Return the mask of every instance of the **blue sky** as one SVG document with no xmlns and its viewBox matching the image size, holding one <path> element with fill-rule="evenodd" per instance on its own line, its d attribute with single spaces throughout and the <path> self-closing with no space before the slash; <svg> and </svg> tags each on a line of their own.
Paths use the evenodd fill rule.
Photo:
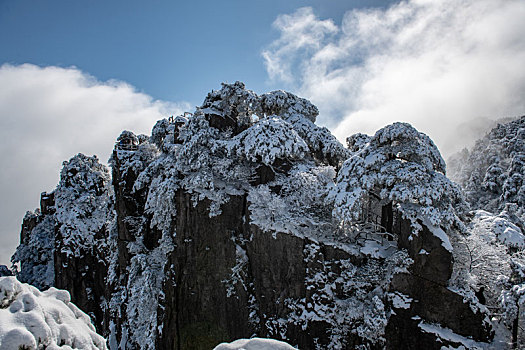
<svg viewBox="0 0 525 350">
<path fill-rule="evenodd" d="M 99 0 L 54 1 L 0 0 L 0 190 L 4 199 L 0 203 L 0 264 L 6 264 L 18 242 L 21 221 L 25 211 L 37 208 L 41 191 L 52 191 L 58 182 L 61 163 L 78 153 L 95 154 L 105 163 L 120 132 L 126 130 L 149 134 L 156 120 L 185 111 L 191 111 L 202 102 L 207 92 L 220 88 L 220 83 L 240 80 L 257 93 L 283 89 L 309 99 L 320 108 L 317 124 L 327 126 L 341 142 L 355 132 L 371 133 L 394 121 L 408 122 L 433 139 L 445 157 L 471 144 L 499 119 L 525 115 L 525 0 L 417 0 L 391 1 L 368 0 L 204 1 L 181 2 L 156 0 L 147 1 Z"/>
<path fill-rule="evenodd" d="M 244 81 L 252 90 L 263 92 L 280 86 L 269 82 L 261 55 L 262 48 L 278 36 L 277 31 L 272 29 L 272 23 L 279 14 L 292 12 L 301 6 L 312 6 L 319 16 L 340 21 L 345 11 L 354 8 L 386 5 L 387 1 L 368 0 L 364 1 L 332 0 L 300 1 L 296 0 L 244 1 L 240 0 L 224 1 L 123 1 L 52 1 L 0 0 L 0 62 L 13 64 L 32 63 L 41 66 L 55 65 L 62 67 L 75 66 L 103 81 L 114 79 L 125 81 L 155 98 L 170 101 L 187 101 L 193 105 L 200 104 L 208 91 L 220 86 L 220 82 Z"/>
</svg>

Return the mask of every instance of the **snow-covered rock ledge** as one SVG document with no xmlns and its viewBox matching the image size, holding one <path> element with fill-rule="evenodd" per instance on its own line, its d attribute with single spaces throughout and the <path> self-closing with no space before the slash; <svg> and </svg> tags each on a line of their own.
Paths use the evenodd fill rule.
<svg viewBox="0 0 525 350">
<path fill-rule="evenodd" d="M 40 349 L 44 348 L 48 350 L 59 349 L 107 349 L 106 340 L 96 333 L 88 315 L 83 312 L 70 302 L 70 295 L 67 291 L 51 288 L 43 292 L 32 286 L 18 281 L 15 277 L 0 277 L 0 349 Z"/>
</svg>

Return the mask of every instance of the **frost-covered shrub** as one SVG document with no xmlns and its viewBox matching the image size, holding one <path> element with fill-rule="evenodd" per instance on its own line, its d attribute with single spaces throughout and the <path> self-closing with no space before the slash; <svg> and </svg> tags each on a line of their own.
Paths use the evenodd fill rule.
<svg viewBox="0 0 525 350">
<path fill-rule="evenodd" d="M 164 279 L 164 271 L 168 253 L 174 248 L 170 233 L 163 235 L 158 247 L 151 251 L 147 250 L 140 241 L 132 243 L 130 249 L 133 255 L 127 269 L 129 277 L 126 288 L 127 299 L 126 308 L 127 321 L 124 327 L 126 332 L 132 340 L 131 344 L 135 344 L 139 348 L 152 350 L 156 349 L 155 342 L 158 330 L 157 318 L 158 302 L 162 287 L 162 283 Z"/>
<path fill-rule="evenodd" d="M 250 191 L 248 198 L 250 204 L 251 222 L 266 231 L 285 232 L 289 232 L 292 230 L 288 226 L 290 221 L 282 220 L 283 217 L 290 217 L 289 208 L 280 196 L 270 191 L 269 187 L 266 185 L 261 185 Z"/>
<path fill-rule="evenodd" d="M 126 200 L 134 200 L 139 209 L 132 213 L 121 212 L 123 219 L 132 234 L 132 240 L 126 244 L 125 248 L 129 257 L 126 266 L 121 266 L 118 254 L 112 254 L 109 265 L 108 280 L 115 286 L 111 298 L 105 306 L 111 317 L 109 342 L 112 348 L 120 347 L 126 349 L 155 349 L 154 343 L 158 333 L 157 314 L 158 304 L 162 289 L 162 285 L 167 257 L 173 248 L 172 237 L 176 235 L 173 223 L 176 214 L 175 195 L 179 185 L 179 181 L 175 155 L 179 147 L 157 129 L 158 143 L 162 145 L 160 153 L 156 145 L 149 142 L 155 139 L 143 138 L 136 149 L 129 151 L 117 151 L 112 160 L 114 171 L 119 174 L 120 182 L 119 186 L 127 190 L 130 197 Z M 160 232 L 160 239 L 152 246 L 145 244 L 147 232 Z M 116 244 L 117 237 L 116 226 L 110 233 L 109 249 L 123 249 Z M 114 320 L 120 320 L 118 331 Z M 154 134 L 157 127 L 162 126 L 162 121 L 154 127 Z M 170 129 L 174 123 L 169 123 Z"/>
<path fill-rule="evenodd" d="M 81 258 L 87 257 L 88 261 L 99 261 L 105 265 L 105 257 L 103 253 L 107 243 L 106 230 L 113 219 L 111 179 L 108 168 L 99 163 L 96 156 L 90 157 L 79 154 L 65 162 L 61 172 L 60 182 L 54 192 L 45 197 L 53 196 L 54 205 L 50 207 L 51 202 L 42 205 L 43 214 L 39 210 L 34 214 L 29 212 L 24 219 L 23 240 L 12 258 L 16 275 L 21 281 L 30 283 L 41 289 L 49 288 L 55 284 L 56 277 L 62 278 L 59 270 L 55 276 L 55 267 L 67 268 L 67 264 L 71 261 L 74 267 Z M 77 273 L 85 277 L 86 270 L 91 270 L 91 266 L 78 265 Z M 91 286 L 85 292 L 86 298 L 93 298 Z M 81 300 L 78 294 L 74 294 L 77 301 Z"/>
<path fill-rule="evenodd" d="M 252 115 L 260 113 L 258 109 L 259 105 L 258 101 L 258 97 L 253 91 L 245 89 L 244 83 L 238 81 L 233 84 L 227 84 L 223 83 L 220 90 L 210 92 L 205 99 L 201 107 L 198 108 L 196 113 L 210 114 L 226 118 L 230 118 L 241 126 L 245 125 L 249 126 L 252 121 Z"/>
<path fill-rule="evenodd" d="M 510 248 L 525 248 L 525 237 L 522 232 L 521 229 L 510 220 L 509 215 L 505 210 L 498 215 L 492 215 L 491 213 L 481 210 L 477 210 L 473 222 L 473 226 L 480 226 L 479 229 L 485 233 L 487 239 L 491 241 L 496 240 Z"/>
<path fill-rule="evenodd" d="M 510 260 L 510 265 L 512 272 L 509 276 L 501 276 L 499 282 L 503 287 L 499 299 L 500 305 L 502 312 L 502 318 L 507 327 L 515 332 L 515 334 L 518 334 L 519 319 L 523 314 L 523 310 L 525 303 L 525 259 L 523 254 L 518 254 L 511 259 Z M 513 341 L 517 341 L 517 339 L 513 339 Z"/>
<path fill-rule="evenodd" d="M 502 191 L 502 202 L 509 203 L 514 203 L 518 204 L 521 208 L 525 207 L 525 188 L 524 184 L 525 172 L 525 153 L 521 153 L 515 155 L 512 159 L 508 170 L 508 174 L 503 184 Z"/>
<path fill-rule="evenodd" d="M 161 177 L 159 176 L 154 179 L 149 189 L 145 209 L 145 213 L 152 215 L 151 227 L 156 227 L 163 232 L 167 232 L 170 228 L 174 216 L 176 212 L 175 203 L 175 196 L 178 186 L 172 178 L 168 177 Z"/>
<path fill-rule="evenodd" d="M 230 144 L 232 135 L 230 131 L 223 131 L 210 127 L 209 122 L 203 114 L 197 113 L 190 120 L 185 129 L 181 130 L 181 138 L 183 142 L 171 156 L 173 160 L 174 168 L 180 175 L 180 186 L 190 193 L 195 204 L 204 198 L 211 200 L 212 208 L 210 215 L 218 215 L 220 211 L 220 205 L 229 201 L 229 196 L 242 194 L 241 189 L 247 188 L 250 174 L 253 170 L 237 157 L 229 157 L 228 145 Z"/>
<path fill-rule="evenodd" d="M 168 120 L 164 118 L 164 119 L 157 121 L 152 130 L 151 141 L 153 143 L 160 149 L 162 149 L 165 137 L 169 132 L 168 127 L 169 129 L 170 124 Z"/>
<path fill-rule="evenodd" d="M 501 193 L 502 186 L 504 181 L 504 176 L 503 171 L 499 163 L 495 162 L 488 168 L 482 183 L 483 188 L 496 194 Z"/>
<path fill-rule="evenodd" d="M 333 184 L 336 175 L 334 167 L 321 165 L 317 166 L 310 166 L 306 164 L 302 164 L 293 167 L 287 176 L 281 180 L 282 186 L 279 194 L 286 199 L 289 206 L 294 209 L 303 212 L 303 215 L 316 215 L 329 220 L 330 213 L 328 207 L 325 202 L 326 197 Z"/>
<path fill-rule="evenodd" d="M 294 114 L 284 119 L 290 123 L 301 138 L 305 141 L 314 157 L 323 162 L 337 167 L 350 157 L 350 151 L 344 147 L 331 133 L 327 128 L 317 126 L 310 120 L 299 114 Z"/>
<path fill-rule="evenodd" d="M 248 160 L 252 162 L 260 162 L 270 166 L 278 159 L 300 159 L 304 157 L 308 149 L 306 143 L 302 140 L 289 123 L 277 117 L 270 118 L 261 120 L 246 130 L 235 136 L 227 146 L 230 152 L 240 157 Z"/>
<path fill-rule="evenodd" d="M 55 192 L 55 205 L 56 209 L 55 218 L 59 226 L 59 231 L 62 253 L 67 255 L 80 256 L 82 250 L 89 252 L 94 245 L 97 238 L 104 238 L 100 235 L 111 219 L 111 204 L 110 195 L 112 191 L 110 174 L 107 167 L 99 163 L 96 156 L 90 157 L 79 154 L 63 163 L 60 181 Z"/>
<path fill-rule="evenodd" d="M 405 251 L 397 251 L 382 260 L 372 258 L 361 264 L 353 264 L 351 259 L 331 260 L 324 260 L 320 245 L 310 241 L 304 248 L 305 260 L 307 264 L 305 280 L 308 292 L 307 297 L 300 300 L 286 299 L 285 303 L 291 311 L 287 318 L 277 320 L 272 323 L 276 329 L 272 331 L 271 335 L 276 334 L 279 329 L 284 333 L 288 324 L 302 326 L 304 330 L 310 323 L 321 322 L 327 322 L 330 344 L 315 348 L 340 349 L 346 349 L 350 345 L 345 343 L 350 333 L 358 337 L 366 345 L 362 348 L 381 348 L 385 341 L 384 337 L 385 329 L 388 319 L 388 311 L 385 305 L 386 293 L 393 275 L 401 271 L 405 271 L 411 261 Z M 336 274 L 332 271 L 341 271 Z"/>
<path fill-rule="evenodd" d="M 220 138 L 220 134 L 219 130 L 210 127 L 209 123 L 202 114 L 196 114 L 195 117 L 190 120 L 186 128 L 182 130 L 180 136 L 183 141 L 181 146 L 176 153 L 176 165 L 179 170 L 185 172 L 196 171 L 207 166 L 211 160 L 211 153 L 217 149 L 217 146 L 215 140 Z"/>
<path fill-rule="evenodd" d="M 483 210 L 478 210 L 471 213 L 472 217 L 464 235 L 457 235 L 452 237 L 454 248 L 454 261 L 452 277 L 449 284 L 451 288 L 473 302 L 470 306 L 483 309 L 487 306 L 495 319 L 504 322 L 510 330 L 515 326 L 514 322 L 518 316 L 518 310 L 525 300 L 524 294 L 525 288 L 523 284 L 525 280 L 523 252 L 525 238 L 521 229 L 510 220 L 514 216 L 511 206 L 507 206 L 507 209 L 496 215 Z M 508 337 L 504 328 L 496 327 L 496 338 Z M 523 307 L 520 314 L 524 312 Z"/>
<path fill-rule="evenodd" d="M 294 115 L 300 115 L 312 122 L 315 123 L 317 115 L 319 114 L 317 107 L 307 100 L 296 96 L 288 92 L 281 90 L 277 90 L 260 96 L 260 111 L 267 116 L 278 115 L 284 118 L 290 117 Z"/>
<path fill-rule="evenodd" d="M 450 283 L 455 289 L 478 290 L 483 285 L 487 304 L 493 307 L 497 306 L 496 300 L 501 291 L 501 287 L 494 283 L 501 276 L 510 274 L 509 262 L 510 258 L 509 248 L 524 244 L 522 233 L 503 215 L 499 216 L 492 215 L 487 211 L 476 211 L 464 234 L 453 236 L 452 240 L 454 248 L 454 269 Z"/>
<path fill-rule="evenodd" d="M 259 96 L 245 88 L 243 83 L 223 84 L 222 90 L 211 92 L 180 133 L 181 146 L 169 151 L 164 150 L 165 155 L 170 155 L 179 180 L 176 185 L 192 194 L 194 204 L 203 199 L 211 200 L 210 215 L 220 214 L 220 206 L 228 201 L 230 196 L 252 191 L 250 183 L 257 174 L 257 170 L 261 163 L 271 168 L 276 167 L 277 161 L 296 161 L 313 162 L 307 166 L 312 170 L 318 162 L 339 166 L 350 154 L 326 128 L 320 128 L 313 123 L 318 112 L 316 107 L 309 102 L 292 94 L 279 91 Z M 221 128 L 212 127 L 214 116 L 228 117 L 237 127 Z M 326 194 L 329 180 L 321 183 L 325 194 L 314 196 L 318 199 Z M 285 188 L 279 179 L 275 179 L 273 185 L 280 188 Z M 165 122 L 158 122 L 156 128 L 160 130 L 166 127 Z M 297 190 L 293 193 L 310 193 L 307 189 Z M 142 174 L 138 178 L 142 183 Z M 253 191 L 252 198 L 257 195 Z M 278 172 L 283 169 L 274 170 Z M 294 196 L 285 195 L 290 198 Z"/>
<path fill-rule="evenodd" d="M 139 138 L 132 132 L 127 130 L 123 130 L 117 139 L 118 143 L 134 145 L 138 145 L 139 143 Z"/>
<path fill-rule="evenodd" d="M 342 221 L 357 221 L 370 192 L 376 192 L 380 199 L 390 201 L 410 220 L 415 228 L 419 227 L 417 220 L 427 218 L 431 225 L 448 228 L 453 225 L 463 226 L 457 214 L 457 209 L 461 209 L 463 202 L 460 189 L 445 176 L 445 164 L 437 148 L 427 135 L 419 132 L 408 123 L 395 123 L 379 130 L 370 140 L 368 144 L 344 163 L 338 174 L 335 187 L 330 197 L 335 203 L 334 215 Z"/>
<path fill-rule="evenodd" d="M 372 138 L 368 135 L 360 133 L 357 133 L 350 136 L 346 139 L 347 146 L 350 151 L 354 153 L 358 152 L 367 146 L 371 139 Z"/>
<path fill-rule="evenodd" d="M 124 131 L 119 137 L 118 139 L 124 138 L 126 140 L 136 140 L 136 143 L 133 149 L 129 149 L 118 148 L 112 155 L 109 162 L 112 167 L 118 167 L 121 179 L 127 179 L 130 172 L 129 177 L 134 178 L 147 167 L 149 163 L 150 163 L 159 156 L 160 152 L 155 144 L 149 142 L 150 138 L 143 135 L 136 135 L 128 131 Z"/>
<path fill-rule="evenodd" d="M 253 125 L 256 120 L 261 121 L 268 118 L 279 118 L 291 124 L 296 133 L 306 142 L 312 154 L 319 159 L 335 166 L 348 158 L 349 153 L 331 133 L 328 129 L 315 125 L 316 117 L 319 113 L 317 108 L 307 100 L 281 90 L 272 92 L 258 96 L 252 91 L 245 89 L 244 84 L 237 82 L 233 84 L 223 84 L 222 89 L 208 94 L 202 106 L 197 109 L 196 114 L 221 116 L 228 119 L 236 126 L 237 133 Z"/>
<path fill-rule="evenodd" d="M 291 233 L 300 237 L 306 236 L 313 237 L 324 235 L 330 236 L 333 231 L 331 216 L 331 206 L 327 205 L 325 199 L 333 183 L 335 172 L 332 166 L 316 166 L 311 163 L 304 163 L 293 166 L 286 175 L 278 175 L 276 180 L 267 185 L 260 185 L 249 190 L 248 198 L 251 222 L 266 231 Z M 268 185 L 279 187 L 279 192 L 272 191 Z"/>
<path fill-rule="evenodd" d="M 513 285 L 507 290 L 502 290 L 500 297 L 501 306 L 503 311 L 503 318 L 507 327 L 512 328 L 514 320 L 518 317 L 519 310 L 525 303 L 525 283 L 520 283 L 522 284 Z"/>
<path fill-rule="evenodd" d="M 297 133 L 306 143 L 315 157 L 322 161 L 326 161 L 331 165 L 335 166 L 341 163 L 349 157 L 349 153 L 344 147 L 331 133 L 328 129 L 315 125 L 316 118 L 319 113 L 317 107 L 307 100 L 296 96 L 288 92 L 278 90 L 260 96 L 260 109 L 265 116 L 278 116 L 291 124 L 294 129 Z"/>
<path fill-rule="evenodd" d="M 149 139 L 144 141 L 149 141 L 157 146 L 158 149 L 165 152 L 174 152 L 177 148 L 180 143 L 179 135 L 182 128 L 183 130 L 188 119 L 182 116 L 178 116 L 172 120 L 171 117 L 169 122 L 167 119 L 158 120 L 152 130 L 152 135 Z"/>
<path fill-rule="evenodd" d="M 88 350 L 107 349 L 105 339 L 96 333 L 95 329 L 87 315 L 71 303 L 69 293 L 64 290 L 59 290 L 52 287 L 43 292 L 30 285 L 21 283 L 14 277 L 0 277 L 0 337 L 0 349 L 25 349 L 29 350 L 46 349 L 84 349 Z"/>
</svg>

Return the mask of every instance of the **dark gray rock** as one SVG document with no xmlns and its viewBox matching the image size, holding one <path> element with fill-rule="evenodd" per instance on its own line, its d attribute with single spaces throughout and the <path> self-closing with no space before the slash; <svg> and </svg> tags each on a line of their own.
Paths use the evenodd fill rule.
<svg viewBox="0 0 525 350">
<path fill-rule="evenodd" d="M 0 265 L 0 277 L 9 276 L 13 276 L 13 274 L 11 270 L 6 266 L 4 265 Z"/>
<path fill-rule="evenodd" d="M 210 218 L 206 200 L 193 207 L 190 194 L 179 191 L 176 196 L 177 212 L 177 219 L 175 243 L 177 247 L 170 256 L 164 294 L 165 298 L 161 309 L 163 330 L 158 341 L 160 348 L 171 349 L 209 349 L 221 342 L 235 339 L 254 332 L 254 328 L 249 326 L 248 294 L 240 285 L 233 286 L 234 296 L 229 297 L 224 282 L 231 274 L 231 268 L 236 265 L 236 238 L 240 243 L 247 229 L 244 219 L 246 215 L 246 201 L 244 197 L 233 197 L 222 209 L 222 214 L 216 217 Z"/>
<path fill-rule="evenodd" d="M 453 258 L 451 252 L 443 247 L 442 240 L 434 235 L 423 223 L 419 222 L 422 228 L 417 234 L 413 233 L 410 221 L 402 218 L 398 213 L 396 219 L 397 224 L 394 228 L 394 233 L 398 234 L 398 244 L 399 248 L 406 249 L 410 257 L 415 261 L 411 267 L 411 273 L 417 276 L 441 285 L 445 287 L 452 274 Z"/>
<path fill-rule="evenodd" d="M 490 342 L 494 334 L 488 320 L 487 314 L 481 312 L 461 295 L 447 288 L 447 283 L 451 276 L 453 260 L 451 252 L 443 247 L 441 239 L 433 235 L 426 226 L 422 224 L 422 230 L 416 235 L 412 234 L 409 221 L 398 217 L 397 232 L 399 236 L 399 246 L 406 249 L 414 262 L 411 266 L 408 273 L 402 273 L 395 275 L 391 282 L 390 292 L 399 293 L 412 299 L 408 308 L 397 308 L 392 304 L 393 313 L 389 319 L 386 329 L 387 349 L 439 349 L 443 346 L 452 345 L 456 346 L 461 345 L 441 339 L 434 334 L 426 332 L 419 326 L 423 323 L 437 325 L 442 328 L 446 328 L 461 336 L 468 337 L 480 342 Z M 422 249 L 426 252 L 421 254 Z"/>
</svg>

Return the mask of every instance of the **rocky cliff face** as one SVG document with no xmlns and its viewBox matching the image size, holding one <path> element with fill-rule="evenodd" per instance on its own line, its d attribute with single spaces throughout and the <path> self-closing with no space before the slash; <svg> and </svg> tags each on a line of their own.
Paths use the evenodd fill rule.
<svg viewBox="0 0 525 350">
<path fill-rule="evenodd" d="M 307 101 L 280 90 L 259 96 L 236 83 L 211 93 L 189 119 L 160 120 L 153 129 L 151 137 L 125 132 L 119 137 L 111 161 L 112 174 L 94 158 L 79 155 L 65 163 L 58 188 L 51 194 L 46 194 L 40 211 L 25 216 L 20 246 L 13 259 L 20 264 L 18 276 L 44 287 L 54 285 L 71 291 L 73 301 L 92 316 L 99 332 L 107 336 L 110 349 L 209 349 L 222 342 L 253 336 L 279 338 L 302 349 L 417 348 L 423 339 L 429 349 L 449 345 L 470 347 L 492 341 L 493 333 L 485 311 L 466 291 L 448 287 L 454 263 L 449 238 L 459 233 L 443 221 L 446 232 L 424 218 L 457 218 L 447 196 L 439 194 L 403 202 L 403 197 L 379 192 L 377 201 L 372 200 L 378 181 L 360 198 L 359 213 L 354 216 L 341 198 L 350 198 L 359 186 L 345 182 L 359 164 L 369 165 L 378 158 L 368 145 L 380 144 L 382 153 L 389 146 L 398 147 L 402 132 L 418 132 L 399 124 L 347 150 L 326 130 L 315 125 L 317 109 Z M 405 172 L 408 165 L 434 181 L 445 181 L 441 157 L 431 142 L 415 158 L 385 155 L 384 161 Z M 32 255 L 45 243 L 53 248 L 36 260 Z M 383 186 L 395 184 L 395 176 Z M 438 215 L 428 210 L 436 206 Z"/>
<path fill-rule="evenodd" d="M 104 257 L 107 253 L 108 232 L 111 220 L 112 211 L 110 174 L 107 168 L 99 163 L 96 157 L 88 157 L 81 154 L 64 163 L 59 184 L 54 192 L 41 194 L 41 208 L 34 213 L 28 212 L 23 221 L 21 235 L 21 244 L 11 260 L 20 262 L 20 269 L 17 277 L 42 289 L 52 286 L 68 290 L 76 304 L 90 315 L 99 328 L 104 324 L 103 310 L 100 306 L 108 292 L 106 288 L 107 262 Z"/>
</svg>

